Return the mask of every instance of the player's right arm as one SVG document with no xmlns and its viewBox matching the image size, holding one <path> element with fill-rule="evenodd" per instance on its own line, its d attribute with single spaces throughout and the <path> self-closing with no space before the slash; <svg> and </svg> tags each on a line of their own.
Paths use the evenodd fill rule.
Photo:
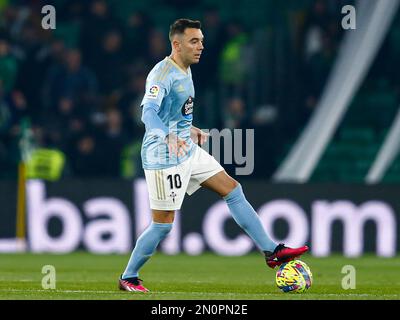
<svg viewBox="0 0 400 320">
<path fill-rule="evenodd" d="M 159 108 L 161 107 L 154 103 L 149 102 L 142 104 L 142 115 L 141 119 L 144 124 L 147 131 L 159 137 L 164 141 L 169 133 L 169 129 L 162 121 L 158 114 Z"/>
<path fill-rule="evenodd" d="M 144 103 L 142 110 L 142 114 L 141 121 L 145 124 L 146 130 L 153 133 L 166 142 L 168 146 L 169 152 L 174 154 L 178 156 L 184 156 L 188 149 L 188 145 L 184 140 L 180 139 L 174 134 L 169 132 L 169 128 L 164 124 L 158 115 L 159 106 L 153 103 Z"/>
<path fill-rule="evenodd" d="M 169 93 L 169 87 L 168 83 L 152 80 L 152 77 L 146 81 L 146 92 L 141 105 L 142 107 L 142 115 L 141 120 L 145 125 L 146 131 L 157 136 L 168 145 L 169 152 L 181 157 L 187 152 L 188 146 L 184 140 L 180 139 L 174 134 L 170 132 L 168 126 L 164 124 L 158 114 L 164 98 Z"/>
</svg>

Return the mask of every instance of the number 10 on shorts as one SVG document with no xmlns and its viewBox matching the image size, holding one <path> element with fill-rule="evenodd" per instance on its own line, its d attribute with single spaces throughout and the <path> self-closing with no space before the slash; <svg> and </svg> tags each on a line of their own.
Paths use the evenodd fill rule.
<svg viewBox="0 0 400 320">
<path fill-rule="evenodd" d="M 171 190 L 175 188 L 176 189 L 178 189 L 182 187 L 182 185 L 181 178 L 179 174 L 174 174 L 176 175 L 168 175 L 167 178 L 170 184 L 170 188 Z"/>
</svg>

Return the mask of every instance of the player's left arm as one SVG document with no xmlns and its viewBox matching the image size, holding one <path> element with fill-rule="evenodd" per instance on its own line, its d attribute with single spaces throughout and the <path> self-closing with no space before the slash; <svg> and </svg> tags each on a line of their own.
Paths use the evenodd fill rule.
<svg viewBox="0 0 400 320">
<path fill-rule="evenodd" d="M 191 139 L 192 139 L 194 143 L 196 143 L 200 145 L 203 145 L 207 140 L 210 135 L 210 134 L 205 132 L 198 128 L 192 125 L 191 130 Z"/>
</svg>

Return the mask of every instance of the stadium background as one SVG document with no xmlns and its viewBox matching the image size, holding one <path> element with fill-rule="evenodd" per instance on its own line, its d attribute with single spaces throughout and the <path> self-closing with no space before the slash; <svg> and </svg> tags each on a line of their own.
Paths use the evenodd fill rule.
<svg viewBox="0 0 400 320">
<path fill-rule="evenodd" d="M 21 1 L 1 0 L 0 5 L 0 203 L 0 251 L 67 253 L 82 249 L 94 253 L 129 253 L 137 237 L 149 221 L 150 214 L 140 161 L 140 146 L 144 129 L 140 119 L 140 103 L 147 74 L 154 64 L 169 54 L 168 27 L 176 18 L 185 17 L 201 20 L 205 37 L 205 50 L 199 65 L 192 66 L 196 92 L 194 124 L 202 129 L 255 129 L 254 170 L 251 175 L 236 176 L 273 237 L 293 245 L 309 244 L 313 256 L 328 256 L 335 252 L 348 257 L 358 257 L 368 252 L 378 256 L 394 257 L 398 251 L 400 163 L 399 140 L 384 148 L 385 140 L 394 131 L 399 104 L 400 77 L 396 67 L 400 65 L 400 15 L 396 10 L 379 46 L 359 85 L 351 95 L 332 135 L 324 144 L 320 155 L 306 179 L 279 179 L 276 174 L 295 147 L 316 113 L 347 34 L 359 31 L 342 29 L 342 6 L 357 4 L 349 0 L 246 1 L 168 0 Z M 207 190 L 186 198 L 171 234 L 160 247 L 164 253 L 197 255 L 209 251 L 222 255 L 244 255 L 256 249 L 230 218 L 223 203 Z M 56 8 L 56 30 L 43 30 L 41 7 L 50 3 Z M 372 186 L 367 178 L 380 153 L 386 160 Z M 235 175 L 236 163 L 223 165 L 230 174 Z M 379 1 L 365 1 L 372 6 Z"/>
</svg>

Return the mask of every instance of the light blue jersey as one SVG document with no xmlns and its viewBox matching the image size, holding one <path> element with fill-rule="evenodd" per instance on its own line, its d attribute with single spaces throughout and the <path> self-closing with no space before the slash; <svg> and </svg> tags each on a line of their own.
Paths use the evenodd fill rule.
<svg viewBox="0 0 400 320">
<path fill-rule="evenodd" d="M 168 147 L 161 135 L 156 130 L 152 131 L 146 130 L 143 140 L 141 152 L 142 162 L 143 169 L 162 169 L 174 166 L 185 161 L 192 155 L 195 146 L 190 137 L 190 131 L 192 124 L 194 98 L 195 94 L 191 72 L 189 67 L 186 72 L 181 68 L 170 58 L 167 57 L 153 67 L 146 80 L 146 90 L 141 105 L 142 106 L 148 103 L 159 106 L 157 113 L 164 125 L 173 133 L 186 142 L 189 147 L 186 155 L 178 157 L 173 154 L 169 154 Z"/>
</svg>

